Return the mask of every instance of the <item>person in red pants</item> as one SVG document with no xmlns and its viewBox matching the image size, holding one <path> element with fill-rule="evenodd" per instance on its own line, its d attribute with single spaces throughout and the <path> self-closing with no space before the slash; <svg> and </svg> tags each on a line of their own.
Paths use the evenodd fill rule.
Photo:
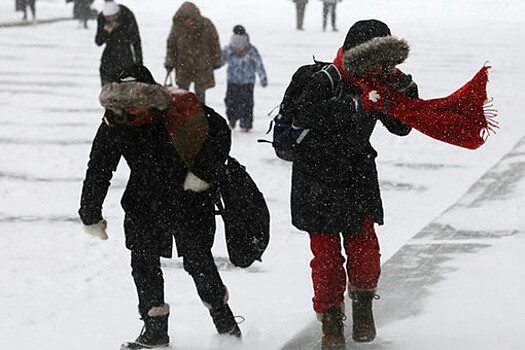
<svg viewBox="0 0 525 350">
<path fill-rule="evenodd" d="M 380 250 L 373 224 L 383 224 L 383 210 L 375 160 L 377 153 L 370 143 L 370 137 L 378 120 L 391 132 L 399 136 L 408 135 L 412 128 L 396 118 L 374 110 L 366 110 L 363 106 L 363 91 L 347 79 L 345 74 L 350 67 L 357 76 L 371 76 L 410 97 L 416 98 L 418 94 L 416 85 L 409 76 L 394 68 L 408 56 L 408 45 L 404 40 L 391 36 L 390 30 L 386 24 L 377 20 L 358 21 L 349 29 L 338 57 L 333 64 L 326 63 L 324 67 L 303 81 L 307 81 L 300 95 L 294 101 L 293 128 L 309 130 L 295 148 L 292 171 L 291 209 L 293 226 L 309 233 L 313 258 L 311 263 L 314 292 L 313 307 L 322 323 L 323 333 L 322 344 L 325 349 L 344 348 L 345 341 L 343 320 L 345 320 L 344 293 L 347 289 L 352 302 L 352 338 L 358 342 L 369 342 L 375 338 L 376 332 L 372 310 L 372 305 L 380 275 Z M 297 71 L 296 75 L 309 71 L 304 66 Z"/>
</svg>

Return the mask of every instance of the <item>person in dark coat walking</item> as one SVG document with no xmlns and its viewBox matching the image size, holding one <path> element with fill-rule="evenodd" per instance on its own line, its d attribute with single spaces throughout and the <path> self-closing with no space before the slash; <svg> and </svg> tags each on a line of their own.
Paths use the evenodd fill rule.
<svg viewBox="0 0 525 350">
<path fill-rule="evenodd" d="M 79 27 L 82 26 L 82 27 L 87 29 L 88 27 L 87 21 L 91 18 L 92 12 L 91 5 L 93 4 L 94 0 L 74 0 L 73 14 L 73 18 L 78 20 L 79 22 Z"/>
<path fill-rule="evenodd" d="M 123 5 L 120 5 L 112 1 L 106 1 L 102 11 L 97 18 L 97 31 L 95 41 L 98 46 L 106 45 L 101 59 L 100 70 L 101 84 L 103 85 L 110 81 L 111 77 L 122 69 L 137 65 L 142 65 L 143 60 L 141 42 L 138 26 L 134 15 L 130 9 Z"/>
<path fill-rule="evenodd" d="M 308 0 L 293 0 L 293 1 L 296 5 L 296 29 L 301 31 L 305 29 L 303 27 L 305 11 Z"/>
<path fill-rule="evenodd" d="M 321 71 L 314 74 L 296 103 L 298 109 L 293 121 L 294 127 L 308 129 L 308 133 L 297 147 L 292 172 L 291 208 L 293 226 L 309 233 L 313 258 L 311 264 L 314 289 L 313 306 L 323 324 L 323 346 L 341 346 L 345 341 L 343 332 L 344 308 L 344 293 L 347 288 L 353 307 L 353 339 L 359 342 L 371 341 L 376 335 L 372 312 L 372 303 L 380 274 L 380 250 L 373 224 L 383 224 L 383 212 L 375 160 L 377 154 L 369 140 L 377 121 L 381 122 L 389 132 L 403 137 L 411 131 L 410 127 L 394 117 L 374 111 L 365 111 L 362 102 L 362 91 L 343 77 L 334 93 L 332 87 L 333 79 L 325 72 Z M 398 47 L 405 42 L 391 36 L 389 28 L 380 21 L 371 20 L 356 22 L 348 32 L 342 48 L 344 63 L 363 65 L 362 74 L 371 75 L 391 85 L 406 95 L 417 98 L 417 87 L 409 75 L 399 74 L 391 60 L 392 56 L 403 55 L 404 51 Z M 341 247 L 347 255 L 346 266 L 349 281 L 347 286 L 344 266 L 345 260 L 341 253 Z M 332 65 L 342 77 L 341 68 Z"/>
<path fill-rule="evenodd" d="M 165 59 L 165 67 L 169 74 L 174 69 L 177 86 L 182 89 L 188 90 L 193 82 L 195 93 L 204 104 L 205 102 L 205 91 L 215 86 L 214 70 L 221 67 L 221 50 L 218 33 L 214 25 L 210 19 L 202 15 L 198 7 L 191 2 L 185 1 L 176 12 L 172 20 L 172 24 L 169 35 L 167 39 L 167 47 Z"/>
<path fill-rule="evenodd" d="M 231 146 L 231 133 L 224 119 L 212 109 L 202 104 L 193 93 L 178 89 L 174 92 L 156 83 L 147 68 L 139 66 L 126 69 L 109 83 L 104 85 L 99 98 L 102 106 L 106 109 L 102 123 L 99 127 L 92 145 L 88 167 L 83 185 L 79 213 L 86 232 L 102 239 L 107 239 L 106 223 L 102 215 L 102 207 L 112 176 L 121 158 L 125 159 L 131 171 L 121 203 L 125 213 L 124 227 L 126 247 L 131 251 L 131 267 L 139 301 L 138 308 L 145 327 L 135 342 L 122 344 L 122 349 L 134 349 L 167 346 L 169 342 L 168 327 L 169 306 L 164 301 L 164 282 L 159 257 L 171 257 L 174 237 L 178 254 L 183 260 L 183 266 L 193 279 L 199 296 L 207 308 L 219 333 L 240 337 L 241 332 L 228 305 L 228 292 L 220 277 L 211 252 L 215 230 L 214 203 L 219 172 L 227 157 Z"/>
<path fill-rule="evenodd" d="M 23 18 L 22 18 L 24 21 L 27 20 L 27 7 L 29 7 L 32 15 L 33 22 L 36 23 L 36 8 L 35 4 L 36 0 L 15 0 L 15 11 L 19 12 L 17 11 L 23 12 Z"/>
<path fill-rule="evenodd" d="M 336 9 L 337 3 L 343 1 L 341 0 L 322 0 L 323 4 L 323 31 L 326 31 L 328 15 L 330 13 L 331 22 L 332 28 L 333 31 L 337 31 L 336 20 Z"/>
</svg>

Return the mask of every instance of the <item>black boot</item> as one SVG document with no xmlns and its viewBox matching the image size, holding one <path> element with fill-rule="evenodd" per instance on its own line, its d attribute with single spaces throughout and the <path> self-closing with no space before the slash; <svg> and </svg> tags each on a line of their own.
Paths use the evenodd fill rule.
<svg viewBox="0 0 525 350">
<path fill-rule="evenodd" d="M 141 317 L 144 322 L 144 325 L 140 334 L 134 342 L 128 342 L 121 345 L 121 350 L 143 349 L 163 347 L 168 347 L 170 339 L 168 333 L 169 304 L 164 304 L 163 306 L 150 309 L 147 314 L 143 315 Z"/>
<path fill-rule="evenodd" d="M 323 313 L 318 316 L 322 323 L 322 350 L 334 350 L 345 349 L 344 324 L 343 322 L 346 318 L 344 311 L 344 304 L 331 307 Z"/>
<path fill-rule="evenodd" d="M 231 335 L 241 339 L 241 331 L 230 308 L 227 303 L 223 305 L 210 309 L 210 314 L 217 330 L 219 334 Z"/>
<path fill-rule="evenodd" d="M 352 336 L 354 341 L 359 342 L 371 342 L 376 337 L 376 331 L 372 308 L 372 300 L 379 297 L 375 294 L 375 290 L 353 290 L 350 295 L 352 302 L 353 324 L 353 331 Z"/>
</svg>

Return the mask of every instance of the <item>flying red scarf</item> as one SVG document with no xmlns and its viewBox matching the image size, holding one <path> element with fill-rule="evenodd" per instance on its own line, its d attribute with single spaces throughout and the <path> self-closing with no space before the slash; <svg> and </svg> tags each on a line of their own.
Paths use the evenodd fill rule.
<svg viewBox="0 0 525 350">
<path fill-rule="evenodd" d="M 361 77 L 353 77 L 348 75 L 343 68 L 343 53 L 341 47 L 333 63 L 344 77 L 363 91 L 363 100 L 365 107 L 371 108 L 378 95 L 381 99 L 380 111 L 386 114 L 392 115 L 419 131 L 431 137 L 444 142 L 469 149 L 476 149 L 484 143 L 490 132 L 497 128 L 497 123 L 493 120 L 496 116 L 496 112 L 488 100 L 486 90 L 489 66 L 484 66 L 469 82 L 448 97 L 426 100 L 409 98 L 389 85 L 369 76 Z"/>
</svg>

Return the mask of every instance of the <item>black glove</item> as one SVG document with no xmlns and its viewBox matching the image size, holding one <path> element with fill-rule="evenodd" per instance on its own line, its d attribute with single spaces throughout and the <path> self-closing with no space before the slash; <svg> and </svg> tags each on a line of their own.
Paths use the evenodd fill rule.
<svg viewBox="0 0 525 350">
<path fill-rule="evenodd" d="M 171 73 L 169 72 L 173 71 L 174 67 L 168 64 L 165 64 L 165 67 L 168 73 Z"/>
</svg>

